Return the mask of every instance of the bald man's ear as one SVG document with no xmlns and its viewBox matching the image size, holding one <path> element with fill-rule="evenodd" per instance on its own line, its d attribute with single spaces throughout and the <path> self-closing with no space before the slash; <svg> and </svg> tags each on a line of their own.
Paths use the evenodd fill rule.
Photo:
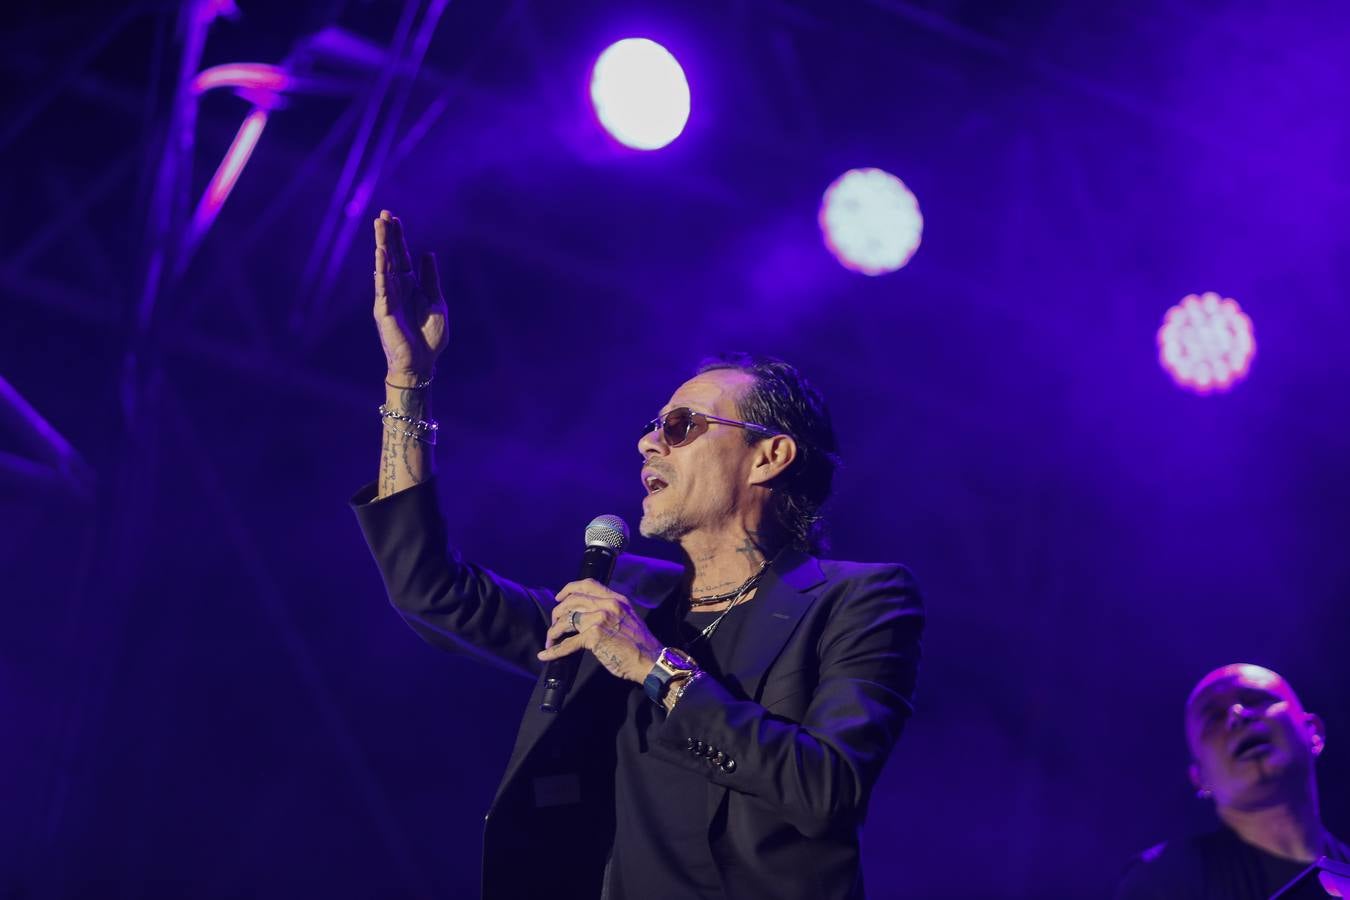
<svg viewBox="0 0 1350 900">
<path fill-rule="evenodd" d="M 1199 792 L 1206 790 L 1201 778 L 1198 765 L 1193 761 L 1188 767 L 1188 775 L 1193 787 Z"/>
<path fill-rule="evenodd" d="M 797 455 L 797 446 L 794 439 L 788 435 L 776 435 L 764 439 L 756 444 L 750 476 L 750 484 L 765 484 L 783 473 L 791 466 Z"/>
<path fill-rule="evenodd" d="M 1325 747 L 1325 726 L 1319 715 L 1312 713 L 1307 713 L 1305 719 L 1305 727 L 1309 729 L 1311 749 L 1314 757 L 1319 756 Z"/>
</svg>

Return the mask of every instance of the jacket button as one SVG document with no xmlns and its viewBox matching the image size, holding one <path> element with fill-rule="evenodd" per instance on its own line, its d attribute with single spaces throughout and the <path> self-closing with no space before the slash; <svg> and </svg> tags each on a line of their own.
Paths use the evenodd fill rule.
<svg viewBox="0 0 1350 900">
<path fill-rule="evenodd" d="M 688 738 L 686 742 L 686 749 L 691 751 L 694 749 L 697 742 L 692 738 Z"/>
<path fill-rule="evenodd" d="M 708 759 L 709 765 L 720 766 L 727 757 L 720 751 L 719 751 Z"/>
<path fill-rule="evenodd" d="M 728 758 L 719 766 L 721 771 L 726 774 L 730 774 L 734 772 L 736 768 L 736 763 L 734 759 Z"/>
<path fill-rule="evenodd" d="M 708 744 L 703 746 L 702 754 L 705 758 L 710 757 L 719 752 L 713 745 Z"/>
<path fill-rule="evenodd" d="M 689 749 L 692 754 L 697 755 L 702 755 L 706 745 L 701 740 L 693 740 L 690 745 Z"/>
</svg>

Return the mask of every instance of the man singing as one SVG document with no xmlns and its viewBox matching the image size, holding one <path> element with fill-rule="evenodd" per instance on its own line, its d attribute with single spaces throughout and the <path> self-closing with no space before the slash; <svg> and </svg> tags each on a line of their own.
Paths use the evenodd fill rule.
<svg viewBox="0 0 1350 900">
<path fill-rule="evenodd" d="M 490 660 L 537 682 L 484 828 L 483 895 L 495 898 L 862 898 L 858 836 L 875 782 L 911 711 L 924 617 L 913 579 L 902 566 L 818 560 L 819 510 L 829 495 L 836 462 L 834 433 L 822 399 L 794 368 L 780 361 L 739 357 L 710 363 L 678 388 L 640 437 L 643 536 L 679 543 L 687 566 L 623 554 L 607 587 L 594 580 L 572 582 L 557 591 L 530 589 L 461 560 L 447 545 L 447 529 L 432 479 L 435 434 L 427 387 L 447 339 L 447 309 L 431 255 L 414 271 L 401 222 L 385 210 L 375 222 L 375 317 L 388 365 L 380 478 L 353 498 L 354 508 L 395 608 L 418 633 L 436 646 Z M 576 680 L 557 714 L 541 711 L 542 673 L 550 660 L 581 653 Z"/>
<path fill-rule="evenodd" d="M 1209 673 L 1195 686 L 1185 706 L 1185 734 L 1193 759 L 1189 774 L 1200 798 L 1213 800 L 1220 825 L 1216 831 L 1182 841 L 1164 843 L 1144 852 L 1128 870 L 1116 893 L 1117 900 L 1264 900 L 1301 875 L 1319 857 L 1350 863 L 1350 850 L 1323 826 L 1319 813 L 1315 761 L 1326 744 L 1321 718 L 1306 711 L 1290 685 L 1275 672 L 1253 664 L 1230 664 Z M 1311 880 L 1283 897 L 1326 896 Z"/>
</svg>

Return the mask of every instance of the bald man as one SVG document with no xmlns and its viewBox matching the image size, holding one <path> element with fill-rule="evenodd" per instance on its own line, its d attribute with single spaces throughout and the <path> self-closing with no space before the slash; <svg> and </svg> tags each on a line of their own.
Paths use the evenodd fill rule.
<svg viewBox="0 0 1350 900">
<path fill-rule="evenodd" d="M 1182 841 L 1162 843 L 1146 851 L 1132 863 L 1116 891 L 1116 900 L 1160 900 L 1164 898 L 1266 899 L 1306 871 L 1320 857 L 1350 863 L 1350 849 L 1327 830 L 1320 820 L 1315 762 L 1326 745 L 1322 719 L 1306 711 L 1288 682 L 1271 670 L 1252 664 L 1231 664 L 1210 672 L 1193 688 L 1185 707 L 1185 736 L 1193 759 L 1188 772 L 1200 798 L 1213 801 L 1220 826 L 1216 831 Z M 1327 896 L 1310 881 L 1307 894 L 1293 891 L 1283 897 Z"/>
</svg>

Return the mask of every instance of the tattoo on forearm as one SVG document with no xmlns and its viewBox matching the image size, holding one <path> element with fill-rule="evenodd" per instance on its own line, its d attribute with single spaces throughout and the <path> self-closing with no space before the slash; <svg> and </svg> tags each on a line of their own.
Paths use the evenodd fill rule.
<svg viewBox="0 0 1350 900">
<path fill-rule="evenodd" d="M 425 482 L 430 473 L 431 464 L 429 452 L 417 439 L 386 423 L 383 439 L 379 485 L 379 496 L 387 496 L 399 490 L 400 483 L 399 464 L 413 485 Z M 427 406 L 425 392 L 401 388 L 395 395 L 393 406 L 402 415 L 418 419 L 425 418 Z"/>
<path fill-rule="evenodd" d="M 420 446 L 413 446 L 418 444 L 416 438 L 404 435 L 403 440 L 402 457 L 406 472 L 414 484 L 420 484 L 424 479 L 424 459 L 419 459 L 416 466 L 412 457 L 420 455 L 424 452 Z"/>
<path fill-rule="evenodd" d="M 381 495 L 387 495 L 395 491 L 397 470 L 396 465 L 397 456 L 395 443 L 397 436 L 387 427 L 383 429 L 384 437 L 382 451 L 382 461 L 379 491 Z"/>
<path fill-rule="evenodd" d="M 404 389 L 400 391 L 398 400 L 400 412 L 405 415 L 422 418 L 425 407 L 425 401 L 418 391 Z"/>
</svg>

